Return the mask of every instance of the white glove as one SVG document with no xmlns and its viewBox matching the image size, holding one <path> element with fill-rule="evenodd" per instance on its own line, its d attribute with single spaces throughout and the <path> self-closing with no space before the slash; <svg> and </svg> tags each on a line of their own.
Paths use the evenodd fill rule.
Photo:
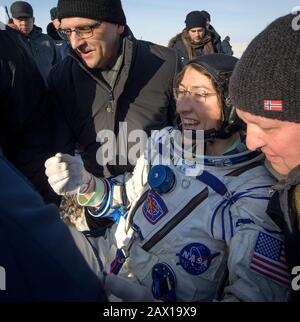
<svg viewBox="0 0 300 322">
<path fill-rule="evenodd" d="M 156 301 L 153 296 L 150 290 L 144 286 L 130 280 L 114 274 L 107 274 L 105 278 L 105 290 L 109 296 L 110 292 L 112 294 L 125 302 L 151 302 Z"/>
<path fill-rule="evenodd" d="M 52 188 L 58 195 L 75 194 L 79 191 L 81 193 L 85 191 L 88 187 L 93 177 L 91 174 L 86 171 L 82 162 L 81 158 L 76 157 L 66 154 L 58 153 L 53 157 L 48 159 L 45 163 L 46 170 L 45 172 L 48 178 L 48 181 Z"/>
</svg>

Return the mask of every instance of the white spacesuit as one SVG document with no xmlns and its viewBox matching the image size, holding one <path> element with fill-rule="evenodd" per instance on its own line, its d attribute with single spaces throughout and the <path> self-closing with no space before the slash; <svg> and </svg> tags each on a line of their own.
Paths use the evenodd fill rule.
<svg viewBox="0 0 300 322">
<path fill-rule="evenodd" d="M 89 208 L 90 215 L 100 218 L 114 218 L 116 223 L 102 236 L 94 237 L 92 231 L 87 238 L 93 247 L 87 247 L 84 255 L 89 263 L 95 256 L 90 255 L 93 249 L 101 264 L 99 268 L 107 272 L 105 289 L 123 300 L 204 301 L 288 301 L 290 278 L 286 263 L 282 232 L 266 213 L 267 206 L 274 181 L 263 165 L 263 155 L 258 151 L 247 151 L 242 139 L 243 125 L 236 115 L 228 93 L 229 78 L 238 59 L 231 56 L 219 54 L 203 55 L 188 63 L 178 78 L 174 93 L 177 103 L 176 107 L 181 123 L 177 128 L 167 128 L 153 134 L 144 155 L 138 160 L 133 173 L 126 173 L 115 178 L 105 179 L 93 178 L 76 158 L 66 155 L 58 155 L 48 160 L 46 166 L 50 184 L 58 194 L 77 192 L 78 203 Z M 186 130 L 190 130 L 192 135 L 188 137 Z M 190 141 L 191 147 L 185 146 Z"/>
<path fill-rule="evenodd" d="M 242 152 L 224 156 L 204 158 L 204 171 L 196 177 L 186 175 L 186 169 L 195 167 L 194 163 L 180 159 L 180 153 L 176 153 L 176 148 L 164 140 L 173 129 L 162 130 L 151 146 L 159 153 L 160 145 L 172 151 L 172 163 L 168 166 L 150 166 L 146 154 L 138 162 L 133 175 L 125 175 L 106 182 L 108 188 L 106 201 L 92 211 L 96 216 L 103 212 L 116 211 L 123 202 L 125 191 L 131 208 L 127 214 L 123 211 L 118 223 L 106 231 L 106 235 L 92 240 L 107 271 L 130 279 L 148 288 L 156 299 L 168 300 L 191 301 L 227 300 L 232 301 L 286 301 L 288 297 L 290 280 L 284 257 L 283 237 L 279 229 L 265 213 L 270 194 L 270 188 L 274 182 L 261 163 L 263 156 L 258 151 L 252 152 L 243 149 L 244 145 L 240 141 L 238 147 Z M 155 178 L 161 179 L 166 170 L 173 179 L 169 188 L 165 189 L 165 181 L 156 186 Z M 105 181 L 97 179 L 97 187 Z M 161 163 L 166 164 L 169 160 L 160 159 Z M 163 193 L 160 189 L 171 190 Z M 86 199 L 84 205 L 90 205 Z M 82 195 L 78 198 L 83 203 Z"/>
</svg>

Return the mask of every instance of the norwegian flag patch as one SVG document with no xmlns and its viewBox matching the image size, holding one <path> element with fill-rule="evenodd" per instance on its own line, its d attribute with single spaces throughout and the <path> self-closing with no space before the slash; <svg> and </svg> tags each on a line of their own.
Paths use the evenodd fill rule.
<svg viewBox="0 0 300 322">
<path fill-rule="evenodd" d="M 260 232 L 258 237 L 251 262 L 250 269 L 277 282 L 285 286 L 290 287 L 291 283 L 291 277 L 287 265 L 285 256 L 285 252 L 283 242 L 267 234 Z"/>
<path fill-rule="evenodd" d="M 264 100 L 264 110 L 267 111 L 283 111 L 283 101 L 281 100 Z"/>
</svg>

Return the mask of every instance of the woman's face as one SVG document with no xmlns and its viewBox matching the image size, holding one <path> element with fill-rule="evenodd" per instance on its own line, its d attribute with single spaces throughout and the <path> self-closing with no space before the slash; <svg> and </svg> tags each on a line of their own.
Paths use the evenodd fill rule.
<svg viewBox="0 0 300 322">
<path fill-rule="evenodd" d="M 222 111 L 221 104 L 218 98 L 218 95 L 210 78 L 198 71 L 191 66 L 188 66 L 178 87 L 177 96 L 177 111 L 180 117 L 182 125 L 182 130 L 206 130 L 219 127 L 222 120 Z"/>
</svg>

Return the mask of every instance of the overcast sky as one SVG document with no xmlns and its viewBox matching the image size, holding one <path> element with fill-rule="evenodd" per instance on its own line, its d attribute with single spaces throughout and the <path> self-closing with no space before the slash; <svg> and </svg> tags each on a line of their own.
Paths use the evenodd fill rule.
<svg viewBox="0 0 300 322">
<path fill-rule="evenodd" d="M 294 7 L 300 4 L 299 0 L 282 0 L 278 1 L 264 0 L 243 0 L 239 1 L 235 0 L 211 0 L 207 1 L 191 0 L 122 0 L 123 6 L 127 19 L 128 24 L 137 38 L 147 40 L 161 44 L 166 45 L 169 39 L 179 32 L 184 28 L 184 22 L 186 14 L 194 10 L 206 10 L 211 14 L 212 20 L 212 24 L 223 38 L 227 35 L 231 36 L 231 41 L 236 48 L 245 46 L 261 31 L 271 22 L 276 18 L 291 12 Z M 29 2 L 33 7 L 36 20 L 36 24 L 43 28 L 44 31 L 50 19 L 49 9 L 57 5 L 57 0 L 30 0 Z M 15 1 L 7 0 L 0 0 L 0 6 L 6 5 L 9 7 Z"/>
</svg>

